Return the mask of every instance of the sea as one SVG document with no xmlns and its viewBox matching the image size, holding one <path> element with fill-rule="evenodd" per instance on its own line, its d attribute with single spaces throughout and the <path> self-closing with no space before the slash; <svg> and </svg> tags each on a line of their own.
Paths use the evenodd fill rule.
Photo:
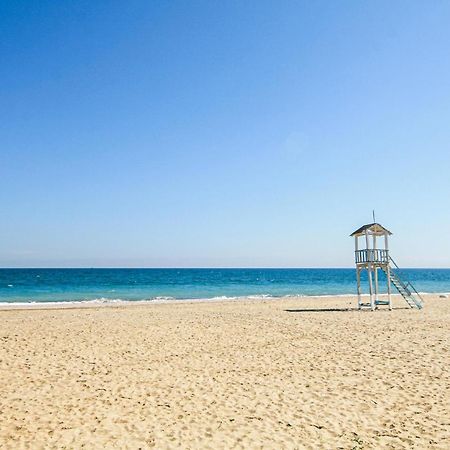
<svg viewBox="0 0 450 450">
<path fill-rule="evenodd" d="M 255 269 L 224 269 L 172 268 L 166 269 L 144 268 L 118 269 L 85 268 L 63 269 L 39 268 L 17 269 L 0 269 L 0 303 L 28 304 L 43 303 L 98 302 L 102 303 L 128 301 L 164 301 L 194 299 L 238 299 L 244 297 L 260 298 L 290 296 L 306 296 L 347 295 L 356 293 L 355 270 L 343 268 Z M 404 269 L 400 275 L 411 282 L 420 293 L 450 293 L 450 269 Z M 385 289 L 386 281 L 384 274 L 380 271 L 380 287 Z M 363 273 L 362 281 L 363 291 L 367 293 L 367 280 Z"/>
</svg>

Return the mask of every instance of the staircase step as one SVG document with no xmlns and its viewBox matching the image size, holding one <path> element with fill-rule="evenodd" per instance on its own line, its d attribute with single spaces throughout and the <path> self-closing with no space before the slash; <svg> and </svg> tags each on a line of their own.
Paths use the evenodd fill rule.
<svg viewBox="0 0 450 450">
<path fill-rule="evenodd" d="M 420 309 L 423 307 L 423 303 L 420 298 L 416 298 L 410 288 L 414 289 L 410 282 L 404 283 L 400 276 L 396 273 L 398 268 L 395 262 L 394 263 L 397 269 L 390 267 L 389 275 L 387 267 L 381 267 L 383 271 L 389 279 L 389 280 L 395 287 L 400 294 L 411 308 L 415 308 Z M 389 259 L 393 262 L 392 258 Z"/>
<path fill-rule="evenodd" d="M 389 305 L 389 301 L 380 300 L 376 300 L 378 301 L 375 301 L 375 305 L 381 305 L 379 306 Z"/>
</svg>

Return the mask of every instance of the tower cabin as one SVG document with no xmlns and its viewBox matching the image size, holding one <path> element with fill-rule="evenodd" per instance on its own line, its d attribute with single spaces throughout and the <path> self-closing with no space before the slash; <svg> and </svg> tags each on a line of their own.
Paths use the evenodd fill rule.
<svg viewBox="0 0 450 450">
<path fill-rule="evenodd" d="M 395 262 L 389 254 L 388 239 L 392 234 L 390 231 L 378 223 L 372 223 L 362 226 L 350 235 L 355 238 L 355 256 L 358 304 L 358 309 L 368 308 L 374 310 L 381 306 L 386 306 L 392 311 L 391 285 L 395 285 L 394 286 L 411 308 L 421 309 L 423 306 L 423 300 L 412 284 L 409 282 L 403 274 L 400 277 L 400 270 Z M 361 283 L 361 272 L 367 270 L 367 275 L 369 287 L 369 302 L 363 302 L 362 298 Z M 382 270 L 386 276 L 387 286 L 387 299 L 380 299 L 379 280 L 379 271 Z"/>
</svg>

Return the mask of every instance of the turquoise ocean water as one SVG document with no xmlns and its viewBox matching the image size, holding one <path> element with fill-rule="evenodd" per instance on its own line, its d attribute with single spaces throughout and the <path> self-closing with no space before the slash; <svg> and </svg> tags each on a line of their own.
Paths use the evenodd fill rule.
<svg viewBox="0 0 450 450">
<path fill-rule="evenodd" d="M 354 269 L 0 269 L 0 302 L 14 303 L 92 301 L 124 300 L 195 299 L 250 296 L 318 295 L 333 295 L 354 294 L 356 289 Z M 450 292 L 450 269 L 407 269 L 402 272 L 415 286 L 419 292 Z M 385 278 L 381 274 L 381 286 Z"/>
</svg>

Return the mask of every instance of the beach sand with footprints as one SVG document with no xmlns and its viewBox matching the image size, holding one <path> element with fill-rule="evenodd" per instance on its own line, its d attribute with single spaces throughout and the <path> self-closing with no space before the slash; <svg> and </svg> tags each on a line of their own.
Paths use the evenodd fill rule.
<svg viewBox="0 0 450 450">
<path fill-rule="evenodd" d="M 450 298 L 427 295 L 423 311 L 409 309 L 403 300 L 396 296 L 393 311 L 355 311 L 355 297 L 292 298 L 218 302 L 182 302 L 128 306 L 0 311 L 0 448 L 6 448 L 193 448 L 406 449 L 448 449 L 450 441 Z"/>
</svg>

